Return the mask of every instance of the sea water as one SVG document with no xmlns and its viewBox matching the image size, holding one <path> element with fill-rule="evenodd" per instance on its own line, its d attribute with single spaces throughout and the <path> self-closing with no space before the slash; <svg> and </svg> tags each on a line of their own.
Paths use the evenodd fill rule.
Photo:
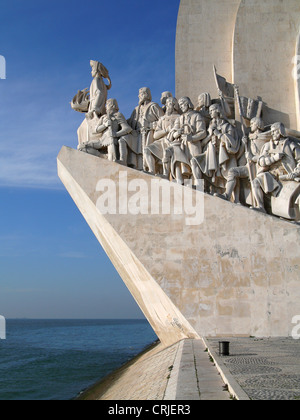
<svg viewBox="0 0 300 420">
<path fill-rule="evenodd" d="M 0 340 L 0 400 L 68 400 L 76 397 L 79 393 L 122 365 L 131 359 L 156 340 L 157 338 L 147 320 L 28 320 L 7 320 L 6 327 L 6 340 Z"/>
</svg>

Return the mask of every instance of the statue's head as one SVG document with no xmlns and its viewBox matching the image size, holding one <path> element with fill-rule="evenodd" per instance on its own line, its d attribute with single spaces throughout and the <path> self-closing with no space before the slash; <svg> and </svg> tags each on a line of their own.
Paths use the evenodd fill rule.
<svg viewBox="0 0 300 420">
<path fill-rule="evenodd" d="M 180 108 L 183 113 L 187 112 L 189 110 L 193 110 L 194 108 L 194 106 L 190 98 L 188 97 L 181 97 L 178 102 Z"/>
<path fill-rule="evenodd" d="M 274 141 L 278 141 L 281 138 L 286 136 L 286 132 L 285 127 L 283 123 L 278 122 L 271 125 L 271 134 Z"/>
<path fill-rule="evenodd" d="M 220 104 L 218 103 L 216 103 L 214 104 L 209 107 L 209 113 L 211 117 L 212 118 L 216 118 L 220 117 L 222 113 Z"/>
<path fill-rule="evenodd" d="M 211 106 L 211 98 L 210 94 L 205 92 L 205 93 L 200 94 L 198 98 L 198 106 L 200 107 L 204 106 L 208 108 Z"/>
<path fill-rule="evenodd" d="M 261 119 L 263 118 L 255 117 L 251 119 L 250 124 L 251 131 L 254 133 L 257 130 L 263 131 L 264 129 L 264 121 Z"/>
<path fill-rule="evenodd" d="M 152 97 L 150 89 L 147 87 L 143 87 L 139 89 L 139 101 L 141 104 L 146 101 L 152 101 Z"/>
<path fill-rule="evenodd" d="M 112 99 L 108 99 L 106 103 L 106 110 L 107 114 L 111 114 L 119 111 L 119 108 L 117 100 L 110 98 Z"/>
<path fill-rule="evenodd" d="M 177 99 L 172 96 L 173 97 L 167 97 L 166 100 L 165 104 L 166 106 L 166 113 L 170 115 L 171 114 L 175 111 L 178 111 L 178 103 Z"/>
<path fill-rule="evenodd" d="M 109 77 L 109 73 L 105 66 L 101 63 L 97 61 L 93 60 L 91 60 L 90 63 L 92 70 L 91 75 L 92 73 L 92 77 L 100 76 L 106 79 L 110 78 Z"/>
<path fill-rule="evenodd" d="M 162 91 L 161 98 L 161 102 L 164 106 L 166 103 L 167 98 L 169 98 L 173 96 L 171 92 L 167 91 L 163 92 Z"/>
</svg>

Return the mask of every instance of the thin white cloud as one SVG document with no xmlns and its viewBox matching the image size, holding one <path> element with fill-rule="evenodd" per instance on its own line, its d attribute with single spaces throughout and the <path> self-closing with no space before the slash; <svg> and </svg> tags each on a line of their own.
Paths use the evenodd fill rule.
<svg viewBox="0 0 300 420">
<path fill-rule="evenodd" d="M 31 84 L 27 82 L 14 86 L 9 97 L 11 102 L 11 96 L 16 97 L 18 92 L 19 96 L 30 98 L 16 116 L 6 110 L 13 109 L 12 103 L 0 111 L 0 186 L 32 187 L 53 188 L 60 189 L 62 187 L 57 175 L 56 158 L 62 145 L 69 145 L 76 147 L 77 140 L 76 129 L 76 119 L 73 118 L 71 109 L 68 108 L 68 103 L 47 103 L 43 95 L 51 97 L 49 91 L 45 94 L 41 86 L 42 97 L 37 100 L 36 94 L 29 95 L 39 89 L 40 83 Z M 42 106 L 45 101 L 46 106 Z M 55 100 L 55 97 L 50 100 Z"/>
</svg>

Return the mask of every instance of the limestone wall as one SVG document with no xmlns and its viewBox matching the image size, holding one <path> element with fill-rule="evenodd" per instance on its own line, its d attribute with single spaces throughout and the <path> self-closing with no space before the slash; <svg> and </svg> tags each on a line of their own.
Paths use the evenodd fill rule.
<svg viewBox="0 0 300 420">
<path fill-rule="evenodd" d="M 110 179 L 119 192 L 120 184 L 120 171 L 137 184 L 149 186 L 155 177 L 64 147 L 58 158 L 59 176 L 84 216 L 152 326 L 161 340 L 168 345 L 186 337 L 226 335 L 279 336 L 288 336 L 293 329 L 292 318 L 300 313 L 300 226 L 292 223 L 239 206 L 185 187 L 176 186 L 174 195 L 179 196 L 181 189 L 185 189 L 187 199 L 195 199 L 201 196 L 204 200 L 204 219 L 198 226 L 188 225 L 184 214 L 152 214 L 148 193 L 140 197 L 144 207 L 143 214 L 101 214 L 96 205 L 101 193 L 97 189 L 97 182 L 102 179 Z M 117 203 L 124 202 L 124 197 L 117 196 Z M 160 209 L 165 200 L 161 198 L 159 203 Z"/>
<path fill-rule="evenodd" d="M 255 98 L 260 95 L 267 104 L 270 109 L 265 119 L 267 124 L 277 120 L 282 122 L 288 127 L 297 129 L 297 115 L 295 98 L 295 84 L 292 74 L 294 65 L 293 60 L 296 53 L 296 47 L 300 23 L 300 0 L 269 0 L 265 2 L 258 0 L 242 0 L 239 9 L 235 28 L 233 58 L 234 82 L 240 85 L 241 91 L 246 97 Z"/>
<path fill-rule="evenodd" d="M 233 80 L 232 57 L 232 51 L 233 35 L 237 11 L 241 0 L 181 0 L 177 25 L 176 50 L 176 94 L 178 98 L 182 96 L 189 96 L 196 104 L 198 95 L 204 92 L 209 92 L 213 97 L 217 97 L 218 93 L 213 73 L 213 65 L 215 65 L 219 73 L 229 81 Z"/>
</svg>

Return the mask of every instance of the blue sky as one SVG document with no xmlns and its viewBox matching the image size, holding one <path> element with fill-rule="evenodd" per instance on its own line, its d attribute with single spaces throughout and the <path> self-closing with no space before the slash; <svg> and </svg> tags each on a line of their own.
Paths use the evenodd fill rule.
<svg viewBox="0 0 300 420">
<path fill-rule="evenodd" d="M 113 1 L 43 0 L 0 0 L 0 54 L 6 58 L 6 80 L 0 80 L 0 314 L 8 318 L 22 317 L 39 318 L 141 318 L 142 314 L 57 176 L 56 158 L 62 145 L 77 148 L 77 130 L 84 116 L 73 111 L 69 103 L 77 91 L 91 85 L 89 59 L 101 61 L 109 70 L 113 85 L 108 95 L 117 99 L 122 113 L 128 118 L 138 101 L 138 89 L 143 86 L 150 86 L 154 101 L 159 102 L 162 90 L 175 91 L 175 43 L 177 16 L 180 0 L 117 0 Z"/>
</svg>

